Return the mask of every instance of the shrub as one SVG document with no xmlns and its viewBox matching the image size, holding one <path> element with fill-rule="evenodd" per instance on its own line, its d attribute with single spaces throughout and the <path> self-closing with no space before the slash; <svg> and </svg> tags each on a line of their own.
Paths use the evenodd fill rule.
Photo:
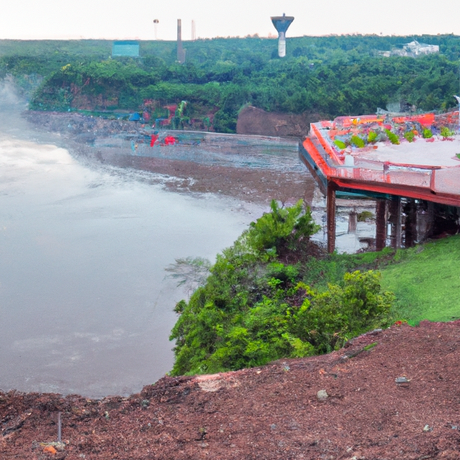
<svg viewBox="0 0 460 460">
<path fill-rule="evenodd" d="M 357 218 L 358 222 L 364 222 L 368 220 L 374 220 L 375 218 L 374 214 L 371 212 L 366 210 L 359 213 L 358 212 Z"/>
<path fill-rule="evenodd" d="M 367 142 L 369 143 L 373 143 L 377 141 L 378 137 L 378 133 L 375 131 L 369 131 L 368 136 Z"/>
<path fill-rule="evenodd" d="M 363 139 L 356 135 L 353 135 L 350 140 L 351 144 L 357 147 L 358 148 L 363 148 L 365 145 L 365 143 Z"/>
<path fill-rule="evenodd" d="M 342 347 L 346 341 L 371 329 L 389 323 L 390 319 L 389 313 L 394 296 L 390 293 L 380 291 L 380 274 L 372 271 L 365 272 L 355 271 L 354 273 L 345 273 L 343 286 L 329 284 L 328 290 L 320 294 L 309 293 L 311 297 L 307 299 L 307 308 L 304 308 L 305 300 L 296 317 L 297 322 L 296 327 L 299 337 L 313 345 L 316 353 L 325 353 Z"/>
<path fill-rule="evenodd" d="M 455 133 L 455 132 L 451 130 L 447 127 L 442 127 L 440 133 L 443 138 L 446 138 L 454 135 Z"/>
<path fill-rule="evenodd" d="M 171 340 L 176 340 L 174 368 L 170 372 L 174 375 L 218 372 L 262 365 L 277 359 L 307 356 L 336 349 L 352 336 L 360 334 L 371 328 L 389 324 L 389 311 L 392 300 L 392 294 L 381 292 L 379 273 L 354 271 L 345 275 L 341 284 L 331 284 L 322 292 L 315 291 L 301 281 L 302 274 L 299 266 L 286 265 L 271 257 L 262 257 L 254 252 L 246 243 L 244 237 L 240 239 L 218 256 L 205 285 L 195 291 L 188 302 L 180 301 L 174 310 L 180 315 L 171 333 Z"/>
<path fill-rule="evenodd" d="M 415 137 L 415 134 L 411 131 L 409 131 L 404 133 L 404 138 L 409 142 L 413 142 Z"/>
<path fill-rule="evenodd" d="M 247 245 L 256 253 L 260 253 L 272 249 L 276 251 L 282 244 L 291 247 L 299 240 L 303 238 L 308 238 L 321 228 L 314 221 L 309 208 L 304 208 L 302 200 L 299 200 L 294 206 L 286 208 L 280 208 L 276 201 L 272 199 L 271 206 L 271 212 L 265 214 L 255 222 L 251 223 L 249 228 L 242 236 Z"/>
<path fill-rule="evenodd" d="M 338 139 L 336 139 L 335 141 L 334 139 L 334 144 L 340 149 L 342 150 L 346 148 L 347 146 L 348 145 L 344 142 Z"/>
<path fill-rule="evenodd" d="M 394 133 L 387 129 L 385 129 L 386 135 L 387 133 L 388 138 L 392 144 L 397 145 L 399 145 L 400 144 L 398 136 Z"/>
<path fill-rule="evenodd" d="M 432 138 L 433 134 L 431 130 L 427 128 L 424 128 L 422 132 L 422 137 L 426 139 Z"/>
</svg>

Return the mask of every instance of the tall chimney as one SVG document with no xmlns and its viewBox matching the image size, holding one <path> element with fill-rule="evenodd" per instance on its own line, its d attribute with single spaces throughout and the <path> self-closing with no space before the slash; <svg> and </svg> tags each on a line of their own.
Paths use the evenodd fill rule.
<svg viewBox="0 0 460 460">
<path fill-rule="evenodd" d="M 196 40 L 196 27 L 195 22 L 196 21 L 192 20 L 192 24 L 191 25 L 192 29 L 191 34 L 191 40 L 194 41 Z"/>
<path fill-rule="evenodd" d="M 185 63 L 185 51 L 183 48 L 182 44 L 181 23 L 181 19 L 178 19 L 177 22 L 177 61 L 181 64 Z"/>
</svg>

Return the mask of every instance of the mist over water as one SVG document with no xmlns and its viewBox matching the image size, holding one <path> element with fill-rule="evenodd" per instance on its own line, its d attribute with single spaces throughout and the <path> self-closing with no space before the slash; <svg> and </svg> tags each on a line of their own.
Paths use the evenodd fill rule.
<svg viewBox="0 0 460 460">
<path fill-rule="evenodd" d="M 176 318 L 173 308 L 176 302 L 187 295 L 166 274 L 164 269 L 179 257 L 206 257 L 213 261 L 216 254 L 233 242 L 250 222 L 260 216 L 264 210 L 211 195 L 196 196 L 167 192 L 157 184 L 149 183 L 149 173 L 81 164 L 61 145 L 59 137 L 33 130 L 19 115 L 26 105 L 14 92 L 8 82 L 0 87 L 0 390 L 76 393 L 96 397 L 112 394 L 130 394 L 157 380 L 170 370 L 173 362 L 172 343 L 167 339 Z"/>
</svg>

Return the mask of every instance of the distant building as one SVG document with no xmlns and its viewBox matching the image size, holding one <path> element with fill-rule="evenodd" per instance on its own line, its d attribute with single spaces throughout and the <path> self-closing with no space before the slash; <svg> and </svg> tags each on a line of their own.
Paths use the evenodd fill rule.
<svg viewBox="0 0 460 460">
<path fill-rule="evenodd" d="M 378 53 L 385 57 L 395 56 L 414 57 L 435 53 L 439 53 L 439 46 L 435 45 L 419 43 L 419 42 L 415 40 L 406 44 L 400 49 L 394 49 L 390 51 L 383 51 Z"/>
<path fill-rule="evenodd" d="M 114 41 L 112 48 L 112 57 L 139 57 L 139 42 L 135 41 Z"/>
<path fill-rule="evenodd" d="M 417 41 L 412 41 L 404 46 L 404 49 L 409 53 L 411 53 L 416 56 L 421 55 L 435 53 L 439 53 L 439 46 L 437 45 L 424 44 L 420 43 Z"/>
</svg>

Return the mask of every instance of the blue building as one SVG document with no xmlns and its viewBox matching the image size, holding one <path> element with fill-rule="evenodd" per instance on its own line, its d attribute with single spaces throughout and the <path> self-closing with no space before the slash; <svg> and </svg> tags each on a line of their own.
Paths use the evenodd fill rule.
<svg viewBox="0 0 460 460">
<path fill-rule="evenodd" d="M 121 56 L 126 57 L 139 57 L 139 42 L 135 41 L 114 41 L 112 48 L 112 57 L 119 57 Z"/>
</svg>

